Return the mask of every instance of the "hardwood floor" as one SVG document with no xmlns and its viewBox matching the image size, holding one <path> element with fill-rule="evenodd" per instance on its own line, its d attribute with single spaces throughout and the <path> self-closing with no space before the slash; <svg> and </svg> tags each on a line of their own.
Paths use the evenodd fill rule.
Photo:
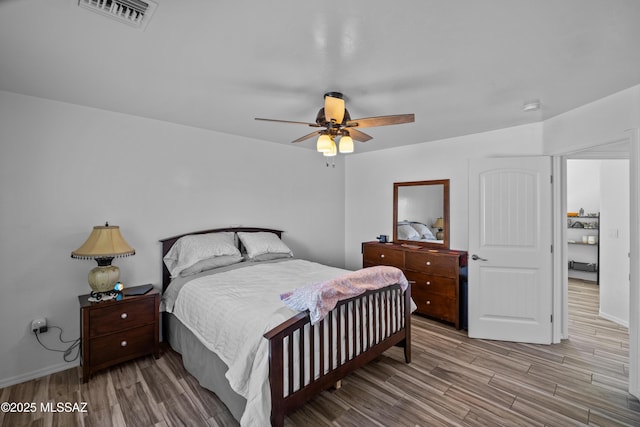
<svg viewBox="0 0 640 427">
<path fill-rule="evenodd" d="M 416 316 L 413 325 L 413 363 L 404 364 L 402 350 L 394 348 L 365 367 L 344 379 L 339 390 L 326 391 L 286 419 L 286 426 L 567 426 L 586 425 L 609 426 L 640 426 L 640 403 L 627 393 L 628 371 L 628 334 L 626 329 L 598 317 L 598 287 L 584 282 L 571 281 L 569 288 L 570 312 L 570 339 L 555 345 L 545 346 L 468 339 L 466 332 Z M 234 426 L 238 425 L 214 394 L 204 389 L 183 369 L 179 355 L 166 347 L 159 361 L 148 357 L 96 374 L 88 384 L 80 383 L 78 367 L 0 390 L 0 402 L 35 402 L 38 410 L 33 413 L 0 413 L 0 426 Z M 44 412 L 40 405 L 47 402 L 87 402 L 86 413 Z"/>
</svg>

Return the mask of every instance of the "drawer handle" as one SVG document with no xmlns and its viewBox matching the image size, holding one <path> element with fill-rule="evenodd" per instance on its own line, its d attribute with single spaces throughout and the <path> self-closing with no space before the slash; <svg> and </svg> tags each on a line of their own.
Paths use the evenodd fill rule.
<svg viewBox="0 0 640 427">
<path fill-rule="evenodd" d="M 122 340 L 120 344 L 121 346 L 122 347 L 126 347 L 128 343 L 126 342 L 128 341 L 124 340 L 123 341 Z"/>
<path fill-rule="evenodd" d="M 426 283 L 427 286 L 431 285 L 431 283 L 432 282 L 428 281 Z"/>
<path fill-rule="evenodd" d="M 430 260 L 429 262 L 428 260 L 426 263 L 427 266 L 430 266 L 431 264 Z"/>
<path fill-rule="evenodd" d="M 429 301 L 428 299 L 426 302 L 427 305 L 430 305 L 431 303 L 430 299 Z"/>
<path fill-rule="evenodd" d="M 380 258 L 384 258 L 385 256 L 386 255 L 382 254 L 381 253 Z"/>
<path fill-rule="evenodd" d="M 123 312 L 120 316 L 122 320 L 123 318 L 123 320 L 127 318 L 128 316 L 126 312 L 124 314 Z"/>
<path fill-rule="evenodd" d="M 408 283 L 413 284 L 417 283 L 415 282 L 417 281 L 408 281 Z"/>
</svg>

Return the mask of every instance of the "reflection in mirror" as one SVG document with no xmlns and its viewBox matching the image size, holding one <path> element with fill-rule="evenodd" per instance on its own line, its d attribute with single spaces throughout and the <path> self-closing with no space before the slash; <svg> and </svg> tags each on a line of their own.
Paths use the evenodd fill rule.
<svg viewBox="0 0 640 427">
<path fill-rule="evenodd" d="M 402 243 L 408 241 L 413 244 L 443 249 L 449 249 L 449 180 L 434 180 L 430 181 L 421 181 L 394 183 L 394 240 Z"/>
</svg>

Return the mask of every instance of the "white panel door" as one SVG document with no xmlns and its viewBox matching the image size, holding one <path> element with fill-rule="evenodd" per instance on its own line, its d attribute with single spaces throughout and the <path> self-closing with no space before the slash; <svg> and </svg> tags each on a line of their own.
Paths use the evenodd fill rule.
<svg viewBox="0 0 640 427">
<path fill-rule="evenodd" d="M 469 221 L 468 328 L 469 336 L 475 338 L 549 344 L 552 336 L 551 320 L 552 300 L 552 255 L 551 250 L 552 228 L 551 185 L 551 159 L 547 157 L 527 157 L 523 158 L 505 158 L 475 159 L 470 162 L 469 179 Z"/>
</svg>

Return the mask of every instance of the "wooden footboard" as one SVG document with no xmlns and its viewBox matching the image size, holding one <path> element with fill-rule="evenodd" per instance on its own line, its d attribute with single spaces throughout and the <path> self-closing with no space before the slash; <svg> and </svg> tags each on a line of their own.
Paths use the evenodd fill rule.
<svg viewBox="0 0 640 427">
<path fill-rule="evenodd" d="M 283 427 L 286 415 L 320 392 L 334 385 L 348 374 L 369 362 L 394 345 L 403 346 L 406 363 L 411 362 L 411 330 L 410 326 L 411 298 L 411 287 L 403 292 L 398 284 L 389 287 L 367 292 L 357 297 L 342 301 L 322 320 L 315 325 L 311 324 L 308 312 L 301 313 L 266 333 L 264 337 L 269 340 L 269 352 L 271 399 L 271 425 Z"/>
</svg>

